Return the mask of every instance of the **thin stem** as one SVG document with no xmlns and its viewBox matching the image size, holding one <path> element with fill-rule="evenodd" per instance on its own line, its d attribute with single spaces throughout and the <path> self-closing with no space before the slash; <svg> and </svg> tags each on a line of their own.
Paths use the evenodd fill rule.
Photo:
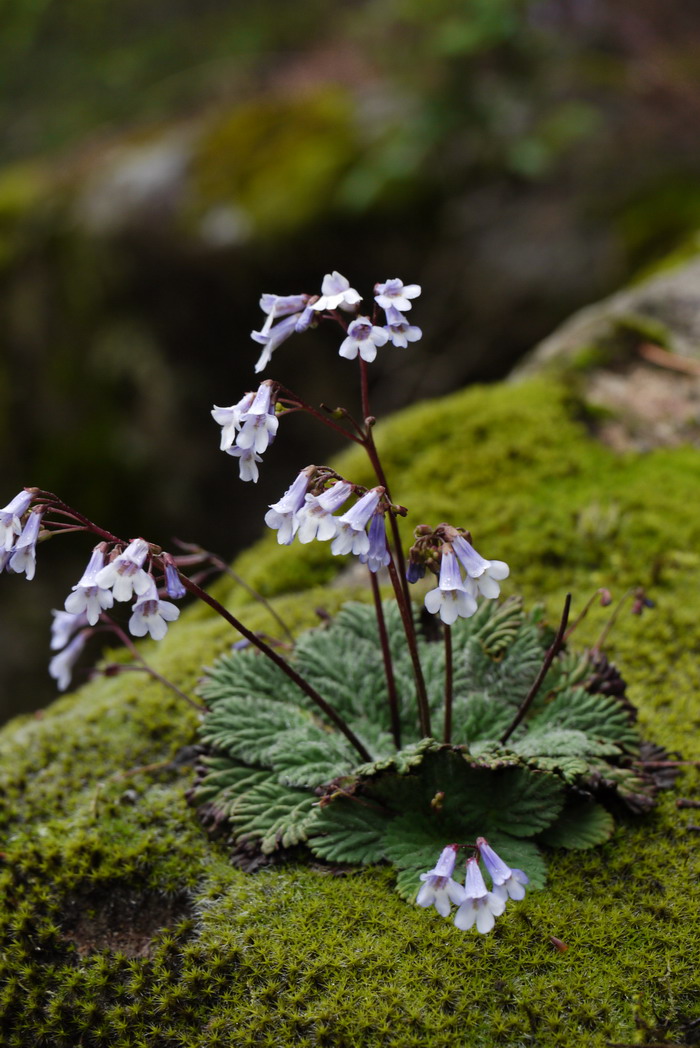
<svg viewBox="0 0 700 1048">
<path fill-rule="evenodd" d="M 589 598 L 584 605 L 583 608 L 574 621 L 568 628 L 563 641 L 567 641 L 571 635 L 585 618 L 594 602 L 604 591 L 602 588 L 597 588 Z M 608 599 L 607 604 L 611 603 Z"/>
<path fill-rule="evenodd" d="M 387 684 L 392 733 L 397 750 L 401 749 L 401 735 L 398 698 L 386 625 L 376 573 L 369 571 L 370 579 L 374 601 Z"/>
<path fill-rule="evenodd" d="M 289 395 L 296 409 L 306 412 L 326 426 L 332 429 L 336 432 L 356 443 L 361 444 L 362 438 L 352 433 L 325 416 L 315 408 L 298 397 L 298 395 L 284 387 L 280 386 L 280 390 L 284 393 Z"/>
<path fill-rule="evenodd" d="M 36 498 L 43 502 L 47 502 L 47 510 L 53 510 L 78 520 L 84 525 L 86 529 L 92 531 L 103 539 L 110 542 L 123 544 L 123 540 L 102 528 L 81 513 L 75 510 L 54 494 L 37 488 L 36 493 Z"/>
<path fill-rule="evenodd" d="M 156 680 L 185 700 L 188 704 L 201 713 L 205 711 L 205 707 L 195 701 L 177 686 L 159 673 L 148 663 L 125 631 L 115 622 L 107 616 L 103 615 L 104 620 L 109 624 L 108 628 L 117 635 L 124 645 L 141 664 L 141 668 Z"/>
<path fill-rule="evenodd" d="M 213 597 L 183 574 L 179 573 L 180 580 L 187 590 L 207 604 L 272 661 L 293 681 L 336 726 L 345 736 L 365 762 L 371 762 L 373 758 L 359 739 L 341 716 L 292 666 L 269 645 L 245 626 Z"/>
<path fill-rule="evenodd" d="M 571 594 L 567 594 L 565 601 L 560 623 L 555 639 L 546 654 L 543 663 L 537 676 L 525 698 L 521 704 L 512 722 L 500 739 L 501 746 L 505 744 L 510 736 L 522 721 L 535 698 L 555 657 L 563 645 L 571 603 Z"/>
<path fill-rule="evenodd" d="M 388 570 L 403 623 L 415 678 L 419 716 L 420 729 L 423 737 L 431 737 L 430 713 L 425 682 L 417 646 L 417 642 L 410 603 L 407 604 L 393 559 L 389 561 Z"/>
<path fill-rule="evenodd" d="M 602 652 L 603 648 L 608 636 L 612 629 L 623 607 L 625 602 L 635 591 L 630 587 L 623 595 L 614 609 L 608 621 L 604 627 L 598 639 L 591 650 L 594 652 Z"/>
<path fill-rule="evenodd" d="M 445 712 L 444 721 L 444 743 L 451 743 L 452 718 L 453 684 L 453 660 L 451 627 L 444 623 L 445 665 L 445 685 L 444 708 Z"/>
</svg>

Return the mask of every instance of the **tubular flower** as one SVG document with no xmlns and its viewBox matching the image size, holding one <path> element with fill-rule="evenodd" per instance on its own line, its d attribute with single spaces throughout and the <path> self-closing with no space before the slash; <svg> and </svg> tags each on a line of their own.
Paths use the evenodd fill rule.
<svg viewBox="0 0 700 1048">
<path fill-rule="evenodd" d="M 150 587 L 134 605 L 128 625 L 129 631 L 133 636 L 142 637 L 149 633 L 153 640 L 161 640 L 166 635 L 168 628 L 167 623 L 174 621 L 179 617 L 180 609 L 170 602 L 159 600 L 155 584 Z"/>
<path fill-rule="evenodd" d="M 337 532 L 331 546 L 331 553 L 336 556 L 351 553 L 358 556 L 369 552 L 370 544 L 366 529 L 367 524 L 375 511 L 381 496 L 384 492 L 384 488 L 378 487 L 372 489 L 359 499 L 357 503 L 337 520 Z"/>
<path fill-rule="evenodd" d="M 322 284 L 321 295 L 312 307 L 316 311 L 331 311 L 339 308 L 351 312 L 361 300 L 359 293 L 349 285 L 349 281 L 336 270 L 331 273 L 324 276 Z"/>
<path fill-rule="evenodd" d="M 298 522 L 297 538 L 303 545 L 316 539 L 320 541 L 327 541 L 335 537 L 339 520 L 331 515 L 340 508 L 349 497 L 352 491 L 352 485 L 344 481 L 336 481 L 331 487 L 317 496 L 307 494 L 305 498 L 305 505 L 299 510 L 297 518 Z"/>
<path fill-rule="evenodd" d="M 148 543 L 142 538 L 136 538 L 130 543 L 126 550 L 97 572 L 94 580 L 96 585 L 104 589 L 112 589 L 115 601 L 129 601 L 134 593 L 138 595 L 144 594 L 153 584 L 152 578 L 142 567 L 148 553 Z"/>
<path fill-rule="evenodd" d="M 439 613 L 442 620 L 446 625 L 451 625 L 460 617 L 468 618 L 474 614 L 477 608 L 476 598 L 464 585 L 455 555 L 450 546 L 445 546 L 441 555 L 439 582 L 438 586 L 427 593 L 424 601 L 426 609 L 433 614 Z"/>
<path fill-rule="evenodd" d="M 484 935 L 494 927 L 496 917 L 503 913 L 506 904 L 504 899 L 488 891 L 475 856 L 467 859 L 465 884 L 464 888 L 465 896 L 456 913 L 454 921 L 455 925 L 462 930 L 470 929 L 476 922 L 477 931 Z"/>
<path fill-rule="evenodd" d="M 387 322 L 384 328 L 395 347 L 402 348 L 407 348 L 408 343 L 420 340 L 422 336 L 422 332 L 421 328 L 411 325 L 405 316 L 392 304 L 385 309 Z"/>
<path fill-rule="evenodd" d="M 407 310 L 412 308 L 411 300 L 419 296 L 422 288 L 417 284 L 405 285 L 399 278 L 394 278 L 382 283 L 375 284 L 375 302 L 385 311 L 392 307 L 399 311 Z"/>
<path fill-rule="evenodd" d="M 452 879 L 458 849 L 458 845 L 449 845 L 443 849 L 434 869 L 419 876 L 423 883 L 416 898 L 416 904 L 424 908 L 434 905 L 438 913 L 444 917 L 450 916 L 451 904 L 459 906 L 466 900 L 465 888 Z"/>
<path fill-rule="evenodd" d="M 164 554 L 163 559 L 166 590 L 168 596 L 173 599 L 181 599 L 186 596 L 187 591 L 180 579 L 178 569 L 171 555 L 169 554 Z"/>
<path fill-rule="evenodd" d="M 83 649 L 90 631 L 82 629 L 62 651 L 52 657 L 49 664 L 49 673 L 57 682 L 58 689 L 63 692 L 70 684 L 74 666 Z"/>
<path fill-rule="evenodd" d="M 248 392 L 237 404 L 229 407 L 219 407 L 215 405 L 210 414 L 222 428 L 220 450 L 225 451 L 234 444 L 237 433 L 241 426 L 241 417 L 250 407 L 255 397 L 255 392 Z"/>
<path fill-rule="evenodd" d="M 236 438 L 236 445 L 243 451 L 251 450 L 258 454 L 262 454 L 273 440 L 278 428 L 279 421 L 271 404 L 272 388 L 270 382 L 263 382 L 259 388 L 250 406 L 241 416 L 242 427 Z"/>
<path fill-rule="evenodd" d="M 226 449 L 226 453 L 239 459 L 239 478 L 243 481 L 250 481 L 257 483 L 259 476 L 258 464 L 262 461 L 261 455 L 257 454 L 252 448 L 244 450 L 237 446 Z"/>
<path fill-rule="evenodd" d="M 493 893 L 506 903 L 508 897 L 514 900 L 522 900 L 525 896 L 525 885 L 529 884 L 529 879 L 523 871 L 518 869 L 511 869 L 497 854 L 483 837 L 479 837 L 476 842 L 480 855 L 493 882 Z"/>
<path fill-rule="evenodd" d="M 51 628 L 51 637 L 50 648 L 54 651 L 62 649 L 77 630 L 87 625 L 87 616 L 85 612 L 74 614 L 59 610 L 52 610 L 53 620 Z"/>
<path fill-rule="evenodd" d="M 509 573 L 509 566 L 504 562 L 496 560 L 492 561 L 487 560 L 478 553 L 464 537 L 458 535 L 450 541 L 455 553 L 479 592 L 486 598 L 498 598 L 500 591 L 498 582 L 508 577 Z"/>
<path fill-rule="evenodd" d="M 34 510 L 29 515 L 7 564 L 7 569 L 11 572 L 25 574 L 28 581 L 34 578 L 36 566 L 36 545 L 40 529 L 42 510 Z"/>
<path fill-rule="evenodd" d="M 378 346 L 382 346 L 388 341 L 389 335 L 384 328 L 373 325 L 368 317 L 359 317 L 348 326 L 347 336 L 340 346 L 339 355 L 347 359 L 355 359 L 359 353 L 360 357 L 367 362 L 375 361 Z"/>
<path fill-rule="evenodd" d="M 368 536 L 369 540 L 369 548 L 366 553 L 360 554 L 359 558 L 362 563 L 366 563 L 370 571 L 375 573 L 388 564 L 391 558 L 387 547 L 384 514 L 380 512 L 375 512 L 370 523 Z"/>
<path fill-rule="evenodd" d="M 291 543 L 299 526 L 298 514 L 305 503 L 305 498 L 309 482 L 308 470 L 300 472 L 294 482 L 277 503 L 271 504 L 265 516 L 265 523 L 272 529 L 277 531 L 277 543 L 287 545 Z"/>
<path fill-rule="evenodd" d="M 30 506 L 33 495 L 24 489 L 16 495 L 0 512 L 0 549 L 9 552 L 14 546 L 16 537 L 22 532 L 21 518 Z"/>
<path fill-rule="evenodd" d="M 303 309 L 288 316 L 273 327 L 270 326 L 273 315 L 272 311 L 260 332 L 255 331 L 251 332 L 251 338 L 265 347 L 255 366 L 255 373 L 263 371 L 269 362 L 274 351 L 293 334 L 307 330 L 317 318 L 312 306 L 305 305 Z M 290 296 L 287 302 L 293 299 L 301 299 L 308 300 L 308 296 Z"/>
<path fill-rule="evenodd" d="M 96 575 L 104 566 L 104 547 L 101 543 L 93 551 L 87 566 L 83 575 L 64 602 L 65 611 L 75 616 L 85 612 L 89 625 L 96 625 L 102 611 L 112 607 L 114 599 L 112 591 L 108 588 L 101 587 L 96 582 Z"/>
</svg>

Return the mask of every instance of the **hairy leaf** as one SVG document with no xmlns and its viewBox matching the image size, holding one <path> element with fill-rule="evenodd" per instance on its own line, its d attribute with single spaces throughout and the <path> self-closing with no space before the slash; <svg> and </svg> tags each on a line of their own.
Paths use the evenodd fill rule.
<svg viewBox="0 0 700 1048">
<path fill-rule="evenodd" d="M 357 798 L 344 798 L 333 801 L 321 809 L 313 825 L 313 835 L 308 843 L 312 851 L 318 857 L 331 862 L 352 863 L 374 863 L 382 861 L 385 857 L 383 838 L 390 815 L 386 812 Z"/>
<path fill-rule="evenodd" d="M 591 801 L 575 800 L 568 803 L 556 822 L 546 830 L 539 838 L 542 842 L 550 846 L 571 849 L 587 849 L 603 843 L 611 837 L 614 831 L 614 821 L 612 815 L 599 804 Z"/>
<path fill-rule="evenodd" d="M 266 758 L 274 768 L 281 782 L 295 786 L 315 787 L 351 772 L 356 762 L 356 754 L 346 739 L 336 731 L 328 731 L 312 723 L 306 723 L 302 727 L 283 732 L 278 739 L 266 752 Z"/>
<path fill-rule="evenodd" d="M 240 796 L 232 807 L 231 816 L 237 841 L 259 840 L 262 853 L 268 854 L 280 847 L 290 847 L 306 841 L 308 832 L 317 816 L 317 799 L 312 793 L 267 780 Z"/>
<path fill-rule="evenodd" d="M 281 735 L 289 731 L 297 731 L 312 724 L 311 715 L 298 707 L 259 696 L 234 696 L 220 699 L 206 718 L 202 730 L 202 741 L 217 751 L 221 751 L 250 763 L 258 762 L 271 766 L 267 754 L 279 743 Z"/>
</svg>

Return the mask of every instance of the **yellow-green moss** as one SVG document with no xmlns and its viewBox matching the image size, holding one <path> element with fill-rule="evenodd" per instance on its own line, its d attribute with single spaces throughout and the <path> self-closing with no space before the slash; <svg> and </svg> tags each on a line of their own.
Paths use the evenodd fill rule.
<svg viewBox="0 0 700 1048">
<path fill-rule="evenodd" d="M 553 856 L 549 888 L 511 909 L 490 936 L 465 935 L 435 915 L 407 907 L 393 891 L 390 872 L 380 868 L 339 877 L 303 866 L 275 867 L 250 876 L 231 866 L 224 844 L 207 840 L 182 796 L 190 780 L 196 714 L 168 691 L 136 673 L 95 681 L 44 712 L 8 726 L 0 737 L 5 831 L 0 924 L 4 954 L 0 985 L 0 1022 L 7 1047 L 204 1048 L 234 1045 L 422 1046 L 475 1045 L 601 1046 L 611 1042 L 685 1041 L 687 1024 L 699 1016 L 700 980 L 696 964 L 696 839 L 670 794 L 650 817 L 626 820 L 605 848 Z M 579 608 L 594 587 L 607 584 L 617 595 L 638 582 L 649 586 L 658 606 L 643 618 L 622 614 L 612 643 L 648 736 L 698 759 L 700 523 L 697 512 L 698 451 L 683 448 L 619 457 L 588 433 L 586 409 L 560 385 L 539 380 L 518 386 L 477 388 L 405 412 L 377 430 L 397 500 L 411 507 L 404 534 L 419 522 L 447 519 L 471 528 L 481 551 L 511 562 L 510 592 L 522 591 L 528 602 L 543 596 L 554 616 L 570 589 Z M 297 628 L 313 622 L 319 605 L 332 611 L 351 591 L 327 585 L 339 567 L 323 547 L 279 548 L 270 535 L 240 559 L 237 569 L 274 599 L 276 609 Z M 81 905 L 94 916 L 119 892 L 151 893 L 143 898 L 188 899 L 180 919 L 155 935 L 145 957 L 101 950 L 79 954 L 65 917 Z M 191 692 L 202 668 L 235 637 L 198 608 L 146 653 L 160 672 Z M 275 632 L 269 613 L 226 579 L 217 590 L 259 628 Z M 359 481 L 370 478 L 358 456 L 349 454 L 338 467 Z M 599 608 L 583 625 L 580 644 L 596 636 L 606 614 Z M 696 772 L 689 771 L 678 788 L 697 794 Z M 549 936 L 563 939 L 570 948 L 559 953 Z"/>
</svg>

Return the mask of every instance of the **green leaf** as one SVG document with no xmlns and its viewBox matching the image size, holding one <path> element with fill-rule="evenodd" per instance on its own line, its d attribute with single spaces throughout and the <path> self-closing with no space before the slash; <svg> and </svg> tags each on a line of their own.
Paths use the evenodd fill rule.
<svg viewBox="0 0 700 1048">
<path fill-rule="evenodd" d="M 406 868 L 399 870 L 396 880 L 396 890 L 403 899 L 411 904 L 415 903 L 416 896 L 421 885 L 420 874 L 428 868 Z"/>
<path fill-rule="evenodd" d="M 225 698 L 257 696 L 283 703 L 289 702 L 294 705 L 303 705 L 309 702 L 307 698 L 278 666 L 257 652 L 243 651 L 222 656 L 208 672 L 198 691 L 210 708 Z"/>
<path fill-rule="evenodd" d="M 312 851 L 318 857 L 330 862 L 370 864 L 382 861 L 385 857 L 383 841 L 385 831 L 390 815 L 382 810 L 364 803 L 361 799 L 339 798 L 321 808 L 313 826 L 313 835 L 308 843 Z"/>
<path fill-rule="evenodd" d="M 266 756 L 278 775 L 279 781 L 288 785 L 314 787 L 330 782 L 340 776 L 350 774 L 356 761 L 356 755 L 345 738 L 335 731 L 329 731 L 310 723 L 300 728 L 283 732 L 277 742 L 266 751 Z"/>
<path fill-rule="evenodd" d="M 614 820 L 611 814 L 599 804 L 591 801 L 580 800 L 569 802 L 556 822 L 541 834 L 539 839 L 548 846 L 572 849 L 587 849 L 603 843 L 611 837 L 614 831 Z"/>
<path fill-rule="evenodd" d="M 530 723 L 530 731 L 536 731 L 542 728 L 579 730 L 594 740 L 613 742 L 633 751 L 637 749 L 639 740 L 638 733 L 630 722 L 629 713 L 615 697 L 588 693 L 582 688 L 561 691 Z"/>
<path fill-rule="evenodd" d="M 251 788 L 268 779 L 270 775 L 269 770 L 252 768 L 241 762 L 232 762 L 228 757 L 220 758 L 205 758 L 205 764 L 211 770 L 196 784 L 193 794 L 194 801 L 199 805 L 211 802 L 216 809 L 228 814 L 230 807 L 236 798 Z"/>
<path fill-rule="evenodd" d="M 542 727 L 537 728 L 533 727 L 521 738 L 512 745 L 512 750 L 522 756 L 539 756 L 552 757 L 571 756 L 575 757 L 596 756 L 615 756 L 620 754 L 620 747 L 613 742 L 596 739 L 579 729 Z"/>
<path fill-rule="evenodd" d="M 311 715 L 298 707 L 261 697 L 238 696 L 220 699 L 205 719 L 202 729 L 202 739 L 205 744 L 249 763 L 259 762 L 269 764 L 268 754 L 279 742 L 281 733 L 306 727 L 312 723 Z"/>
<path fill-rule="evenodd" d="M 523 768 L 506 768 L 493 774 L 484 788 L 483 806 L 485 824 L 492 834 L 495 829 L 516 837 L 530 837 L 544 829 L 555 821 L 563 808 L 565 795 L 563 784 L 553 776 Z"/>
<path fill-rule="evenodd" d="M 262 853 L 268 854 L 280 847 L 290 847 L 306 841 L 308 833 L 317 816 L 317 798 L 310 792 L 292 788 L 268 780 L 238 797 L 231 810 L 231 818 L 233 822 L 237 841 L 259 840 Z"/>
<path fill-rule="evenodd" d="M 478 833 L 478 828 L 469 825 L 456 826 L 437 812 L 430 816 L 408 813 L 393 819 L 387 828 L 384 838 L 384 848 L 386 856 L 394 865 L 401 868 L 421 869 L 424 873 L 433 868 L 443 849 L 451 843 L 472 843 Z"/>
</svg>

